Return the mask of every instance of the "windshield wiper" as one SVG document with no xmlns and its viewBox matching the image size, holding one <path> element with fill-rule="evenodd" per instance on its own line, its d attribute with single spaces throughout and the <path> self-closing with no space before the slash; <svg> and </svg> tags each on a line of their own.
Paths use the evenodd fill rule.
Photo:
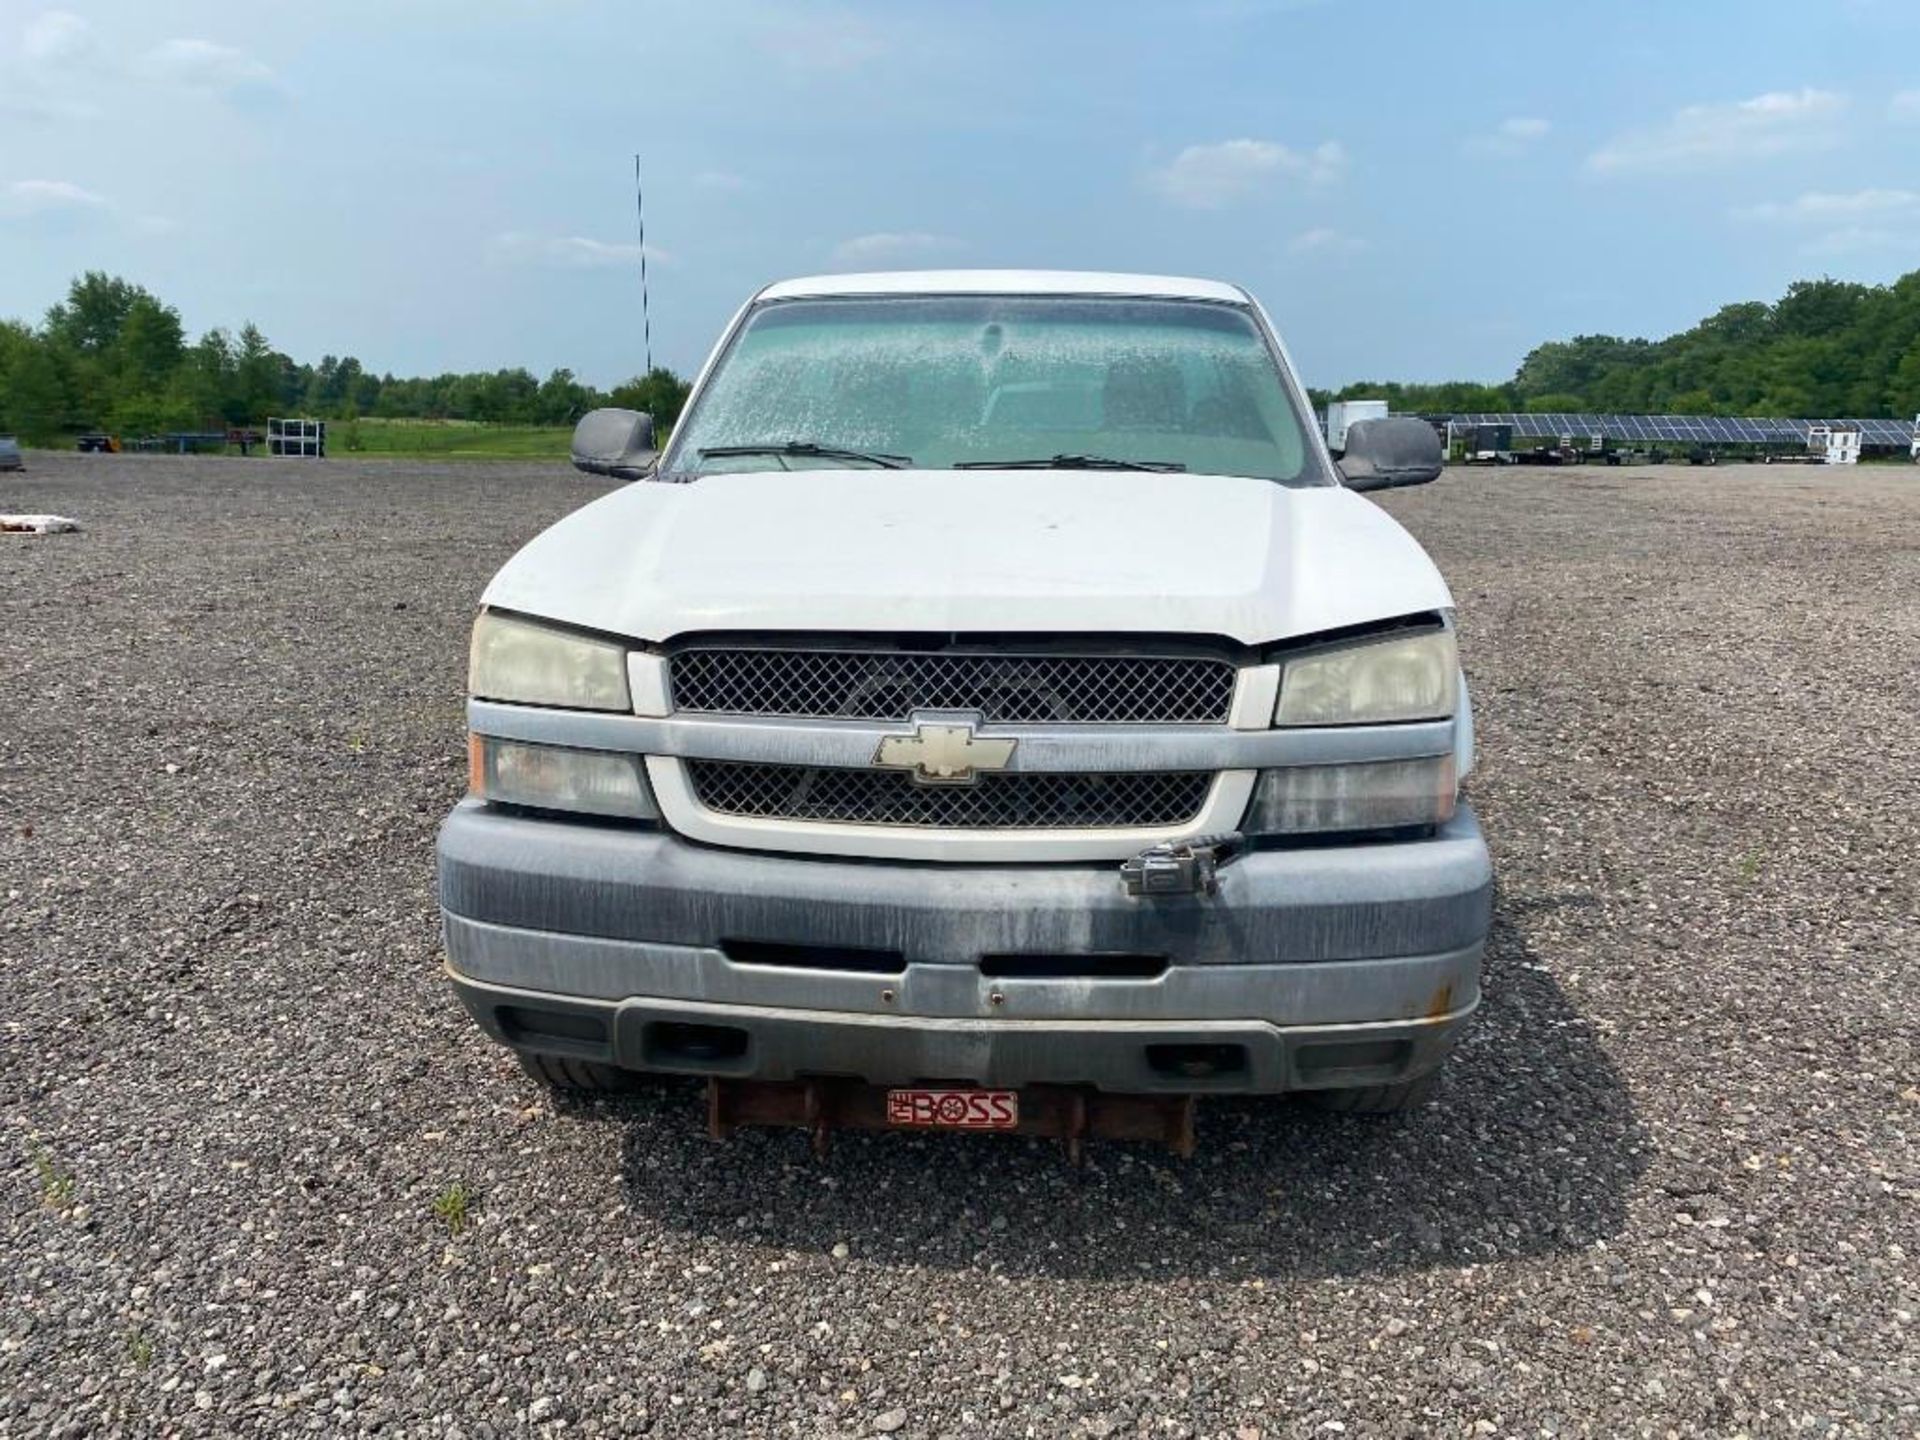
<svg viewBox="0 0 1920 1440">
<path fill-rule="evenodd" d="M 741 456 L 802 457 L 861 462 L 889 469 L 904 468 L 911 465 L 913 457 L 822 445 L 809 441 L 791 441 L 776 443 L 715 446 L 701 448 L 696 452 L 701 459 Z"/>
<path fill-rule="evenodd" d="M 1185 463 L 1166 461 L 1137 461 L 1082 454 L 1057 454 L 1047 459 L 1031 458 L 1006 461 L 981 460 L 956 462 L 951 469 L 994 469 L 1013 470 L 1038 469 L 1116 470 L 1174 473 L 1187 471 Z"/>
</svg>

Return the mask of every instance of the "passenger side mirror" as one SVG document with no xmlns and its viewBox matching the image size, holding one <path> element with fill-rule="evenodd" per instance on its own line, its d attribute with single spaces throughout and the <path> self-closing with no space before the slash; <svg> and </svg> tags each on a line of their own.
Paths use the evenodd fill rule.
<svg viewBox="0 0 1920 1440">
<path fill-rule="evenodd" d="M 651 416 L 646 413 L 614 408 L 601 408 L 589 412 L 577 423 L 571 444 L 571 457 L 574 467 L 584 472 L 625 480 L 637 480 L 651 474 L 658 459 Z"/>
<path fill-rule="evenodd" d="M 1440 438 L 1430 423 L 1413 417 L 1389 417 L 1354 422 L 1347 430 L 1346 450 L 1337 464 L 1347 488 L 1357 491 L 1371 491 L 1427 483 L 1439 477 L 1444 464 Z"/>
</svg>

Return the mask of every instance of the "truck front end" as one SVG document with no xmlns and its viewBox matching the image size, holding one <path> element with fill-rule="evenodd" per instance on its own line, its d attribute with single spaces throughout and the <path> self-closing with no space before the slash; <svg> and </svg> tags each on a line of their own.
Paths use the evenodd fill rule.
<svg viewBox="0 0 1920 1440">
<path fill-rule="evenodd" d="M 471 666 L 471 791 L 442 829 L 440 873 L 450 977 L 478 1022 L 549 1082 L 610 1088 L 646 1071 L 689 1073 L 805 1098 L 872 1091 L 881 1123 L 1017 1128 L 1020 1108 L 1081 1115 L 1117 1096 L 1311 1092 L 1344 1109 L 1397 1109 L 1418 1100 L 1476 1006 L 1491 887 L 1487 850 L 1458 786 L 1472 764 L 1472 729 L 1448 595 L 1425 555 L 1389 517 L 1338 483 L 1265 317 L 1240 292 L 1188 282 L 997 275 L 820 281 L 764 294 L 734 323 L 657 468 L 542 534 L 494 580 L 475 630 Z"/>
</svg>

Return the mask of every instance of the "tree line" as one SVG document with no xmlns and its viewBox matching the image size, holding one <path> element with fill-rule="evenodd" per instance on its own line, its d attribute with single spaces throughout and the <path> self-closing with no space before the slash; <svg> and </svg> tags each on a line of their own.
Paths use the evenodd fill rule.
<svg viewBox="0 0 1920 1440">
<path fill-rule="evenodd" d="M 686 399 L 688 382 L 662 367 L 603 392 L 559 368 L 542 380 L 523 368 L 412 378 L 370 372 L 352 355 L 299 364 L 276 349 L 252 322 L 235 333 L 216 328 L 189 342 L 178 312 L 135 283 L 88 271 L 38 325 L 0 320 L 0 430 L 40 444 L 89 429 L 137 435 L 258 425 L 270 414 L 463 420 L 518 425 L 568 425 L 588 409 L 609 404 L 648 411 L 663 430 L 671 427 Z M 1340 399 L 1386 398 L 1398 412 L 1447 413 L 1514 410 L 1802 416 L 1903 417 L 1920 413 L 1920 270 L 1876 287 L 1828 279 L 1797 282 L 1778 301 L 1732 304 L 1687 330 L 1658 341 L 1591 334 L 1539 345 L 1525 357 L 1511 381 L 1422 384 L 1364 381 L 1311 395 L 1317 405 Z"/>
<path fill-rule="evenodd" d="M 300 363 L 279 352 L 251 321 L 235 333 L 216 327 L 190 342 L 178 312 L 137 284 L 97 271 L 73 280 L 66 299 L 50 308 L 40 325 L 0 319 L 0 433 L 15 433 L 28 443 L 51 443 L 66 435 L 97 430 L 132 436 L 259 426 L 270 415 L 447 419 L 523 425 L 566 425 L 596 406 L 613 405 L 649 411 L 664 431 L 676 420 L 688 392 L 687 382 L 661 366 L 605 392 L 581 381 L 568 369 L 556 369 L 542 381 L 524 368 L 413 378 L 374 373 L 353 356 L 324 356 L 318 364 Z"/>
<path fill-rule="evenodd" d="M 1873 286 L 1830 279 L 1797 282 L 1778 301 L 1731 304 L 1687 330 L 1658 341 L 1592 334 L 1541 344 L 1530 352 L 1507 384 L 1452 382 L 1432 385 L 1362 382 L 1314 395 L 1316 401 L 1385 397 L 1395 409 L 1421 414 L 1504 411 L 1748 415 L 1794 417 L 1903 418 L 1920 413 L 1920 270 L 1886 285 Z"/>
</svg>

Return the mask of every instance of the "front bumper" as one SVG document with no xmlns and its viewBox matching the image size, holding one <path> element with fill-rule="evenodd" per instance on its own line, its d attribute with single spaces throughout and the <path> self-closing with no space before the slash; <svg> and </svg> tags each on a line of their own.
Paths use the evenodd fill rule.
<svg viewBox="0 0 1920 1440">
<path fill-rule="evenodd" d="M 841 1074 L 875 1083 L 1086 1084 L 1117 1092 L 1192 1091 L 1259 1092 L 1394 1082 L 1439 1064 L 1476 1005 L 1491 886 L 1486 848 L 1469 809 L 1430 840 L 1253 852 L 1221 872 L 1215 897 L 1128 898 L 1113 865 L 928 865 L 802 858 L 705 848 L 664 833 L 509 815 L 470 801 L 456 808 L 440 834 L 440 880 L 451 978 L 461 998 L 489 1034 L 509 1045 L 650 1069 L 769 1079 Z M 1030 974 L 1092 956 L 1157 957 L 1165 968 L 1132 978 Z"/>
</svg>

